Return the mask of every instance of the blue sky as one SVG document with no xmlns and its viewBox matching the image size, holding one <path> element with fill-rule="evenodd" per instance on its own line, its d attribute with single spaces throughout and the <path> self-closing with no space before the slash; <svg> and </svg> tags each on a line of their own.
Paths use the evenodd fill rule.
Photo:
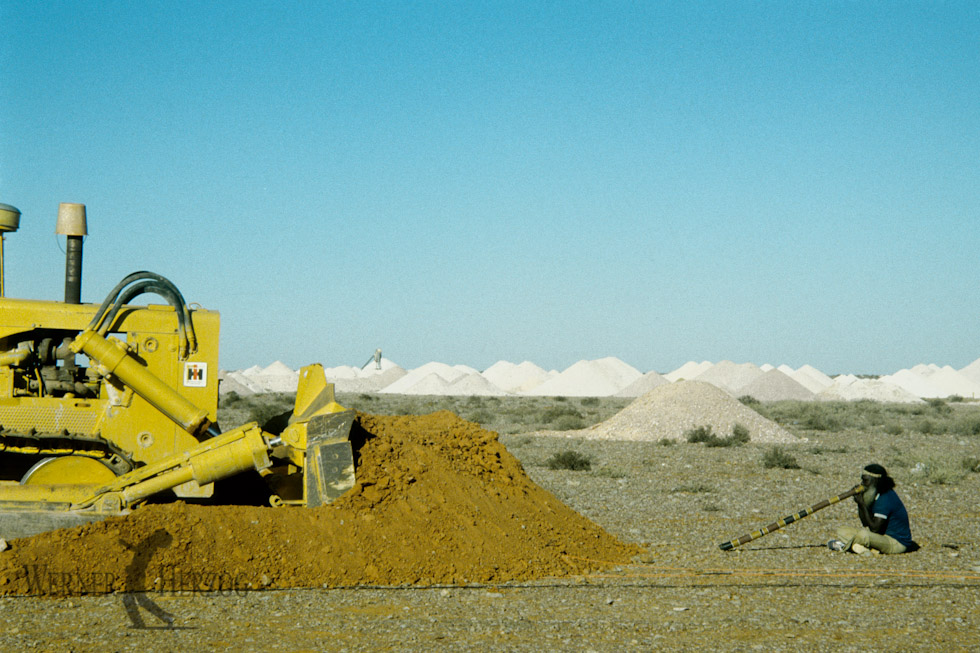
<svg viewBox="0 0 980 653">
<path fill-rule="evenodd" d="M 406 368 L 434 360 L 482 369 L 501 359 L 562 369 L 578 360 L 616 356 L 642 370 L 670 371 L 690 359 L 816 366 L 826 372 L 887 373 L 925 361 L 961 367 L 980 357 L 980 235 L 980 5 L 974 2 L 707 2 L 16 2 L 0 3 L 0 200 L 22 210 L 21 229 L 5 239 L 7 295 L 57 300 L 63 297 L 63 246 L 53 234 L 58 202 L 83 202 L 89 207 L 82 300 L 97 303 L 128 272 L 146 268 L 174 280 L 187 300 L 222 312 L 221 366 L 231 369 L 273 362 L 361 365 L 377 347 Z"/>
</svg>

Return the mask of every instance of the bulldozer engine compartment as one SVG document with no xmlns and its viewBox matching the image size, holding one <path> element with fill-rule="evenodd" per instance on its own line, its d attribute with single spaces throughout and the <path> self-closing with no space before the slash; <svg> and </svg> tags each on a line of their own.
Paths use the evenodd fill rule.
<svg viewBox="0 0 980 653">
<path fill-rule="evenodd" d="M 217 379 L 207 379 L 207 370 L 217 365 L 218 313 L 194 310 L 193 326 L 183 329 L 183 309 L 158 305 L 139 307 L 117 303 L 99 310 L 94 305 L 0 298 L 0 504 L 10 509 L 24 503 L 61 510 L 64 501 L 53 499 L 54 495 L 75 496 L 80 493 L 45 492 L 41 486 L 99 487 L 110 479 L 190 449 L 211 435 L 205 431 L 216 418 Z M 175 490 L 180 497 L 208 496 L 211 488 L 186 486 Z M 194 327 L 209 343 L 198 346 L 192 335 Z"/>
<path fill-rule="evenodd" d="M 82 238 L 87 232 L 84 204 L 61 204 L 56 232 L 69 236 L 64 301 L 12 299 L 0 294 L 0 537 L 20 537 L 56 527 L 121 514 L 146 502 L 176 497 L 191 500 L 227 500 L 214 495 L 214 485 L 246 471 L 260 472 L 272 505 L 320 506 L 334 500 L 354 484 L 354 468 L 348 436 L 354 413 L 334 402 L 333 385 L 326 382 L 321 365 L 305 367 L 297 388 L 296 407 L 281 432 L 268 433 L 251 423 L 223 434 L 217 426 L 219 314 L 201 308 L 191 309 L 176 285 L 162 275 L 143 270 L 126 275 L 98 306 L 80 302 Z M 19 211 L 8 206 L 0 233 L 15 231 L 19 225 Z M 157 303 L 132 304 L 143 295 L 157 296 Z"/>
</svg>

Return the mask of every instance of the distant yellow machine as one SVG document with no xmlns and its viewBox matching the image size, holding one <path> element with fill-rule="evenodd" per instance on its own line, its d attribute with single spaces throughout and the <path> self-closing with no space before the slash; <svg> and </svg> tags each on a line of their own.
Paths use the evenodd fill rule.
<svg viewBox="0 0 980 653">
<path fill-rule="evenodd" d="M 213 483 L 255 469 L 268 481 L 272 505 L 318 506 L 330 502 L 355 484 L 350 432 L 355 412 L 338 405 L 321 366 L 313 365 L 301 369 L 294 410 L 280 433 L 265 432 L 255 422 L 221 434 L 217 430 L 219 313 L 189 306 L 168 279 L 150 272 L 136 272 L 123 279 L 99 306 L 80 303 L 82 238 L 87 230 L 84 205 L 61 204 L 57 232 L 68 237 L 65 302 L 16 299 L 4 297 L 2 234 L 18 230 L 20 214 L 14 207 L 0 204 L 0 537 L 12 537 L 124 512 L 167 490 L 185 499 L 204 499 L 213 495 Z M 162 304 L 131 305 L 140 295 L 156 295 Z"/>
</svg>

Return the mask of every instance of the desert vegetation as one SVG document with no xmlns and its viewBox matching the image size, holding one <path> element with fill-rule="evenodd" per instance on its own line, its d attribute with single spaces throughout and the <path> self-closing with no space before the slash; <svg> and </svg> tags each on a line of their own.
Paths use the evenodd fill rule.
<svg viewBox="0 0 980 653">
<path fill-rule="evenodd" d="M 524 397 L 413 395 L 352 393 L 337 393 L 337 401 L 343 405 L 367 413 L 382 415 L 427 414 L 444 409 L 501 434 L 524 433 L 546 429 L 559 431 L 581 429 L 603 421 L 629 404 L 633 399 L 606 397 Z M 295 398 L 295 393 L 271 393 L 243 396 L 230 393 L 222 396 L 219 405 L 219 423 L 225 429 L 253 421 L 261 424 L 271 417 L 291 409 Z"/>
<path fill-rule="evenodd" d="M 891 404 L 865 400 L 849 402 L 760 401 L 742 396 L 742 403 L 805 439 L 799 443 L 765 448 L 754 446 L 759 466 L 766 469 L 802 470 L 819 475 L 823 466 L 818 461 L 850 457 L 854 452 L 846 444 L 854 438 L 871 438 L 880 444 L 878 458 L 885 465 L 935 485 L 955 485 L 968 475 L 980 473 L 980 459 L 972 453 L 962 455 L 941 446 L 930 446 L 930 441 L 952 436 L 980 447 L 980 403 L 959 398 L 929 400 L 920 404 Z M 518 450 L 539 439 L 526 434 L 544 430 L 569 432 L 598 424 L 625 408 L 633 399 L 612 397 L 426 396 L 387 394 L 338 394 L 337 401 L 362 412 L 381 415 L 427 414 L 445 409 L 500 434 L 509 448 Z M 622 465 L 604 460 L 602 446 L 591 445 L 591 450 L 573 449 L 574 440 L 558 443 L 524 463 L 554 470 L 576 471 L 609 478 L 620 478 L 626 475 Z M 261 423 L 292 408 L 294 393 L 272 393 L 242 396 L 229 392 L 219 403 L 219 422 L 224 430 L 250 421 Z M 700 426 L 686 433 L 686 442 L 679 443 L 677 455 L 683 456 L 686 449 L 695 446 L 727 448 L 749 444 L 747 429 L 737 423 L 730 434 L 715 433 L 710 425 Z M 670 439 L 655 444 L 674 444 Z"/>
<path fill-rule="evenodd" d="M 962 398 L 942 399 L 929 399 L 920 404 L 883 403 L 867 400 L 848 402 L 816 402 L 784 401 L 764 403 L 749 397 L 741 397 L 741 401 L 764 416 L 785 426 L 804 431 L 840 433 L 849 430 L 878 431 L 892 435 L 909 432 L 971 436 L 980 435 L 980 412 L 977 402 L 966 402 Z"/>
</svg>

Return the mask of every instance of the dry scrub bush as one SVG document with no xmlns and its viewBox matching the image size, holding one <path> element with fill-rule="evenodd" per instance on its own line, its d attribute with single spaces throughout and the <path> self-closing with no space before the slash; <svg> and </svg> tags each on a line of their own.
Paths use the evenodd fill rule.
<svg viewBox="0 0 980 653">
<path fill-rule="evenodd" d="M 765 451 L 762 459 L 762 463 L 765 468 L 799 469 L 800 467 L 795 457 L 788 453 L 782 447 L 774 446 Z"/>
<path fill-rule="evenodd" d="M 980 457 L 972 456 L 964 458 L 961 462 L 962 467 L 969 472 L 976 473 L 980 473 Z"/>
<path fill-rule="evenodd" d="M 951 432 L 957 435 L 974 436 L 980 435 L 980 415 L 976 414 L 962 416 L 954 422 Z"/>
<path fill-rule="evenodd" d="M 733 427 L 732 433 L 726 437 L 720 437 L 714 433 L 711 425 L 703 425 L 689 430 L 685 432 L 685 436 L 688 442 L 693 443 L 703 443 L 708 447 L 722 447 L 739 446 L 750 441 L 750 435 L 748 429 L 740 424 L 736 423 Z"/>
<path fill-rule="evenodd" d="M 929 482 L 935 485 L 952 485 L 958 483 L 965 475 L 963 469 L 958 469 L 945 461 L 931 460 L 926 464 L 926 476 Z"/>
<path fill-rule="evenodd" d="M 586 471 L 591 469 L 592 462 L 590 458 L 573 450 L 565 450 L 554 454 L 544 463 L 548 468 L 554 470 Z"/>
</svg>

